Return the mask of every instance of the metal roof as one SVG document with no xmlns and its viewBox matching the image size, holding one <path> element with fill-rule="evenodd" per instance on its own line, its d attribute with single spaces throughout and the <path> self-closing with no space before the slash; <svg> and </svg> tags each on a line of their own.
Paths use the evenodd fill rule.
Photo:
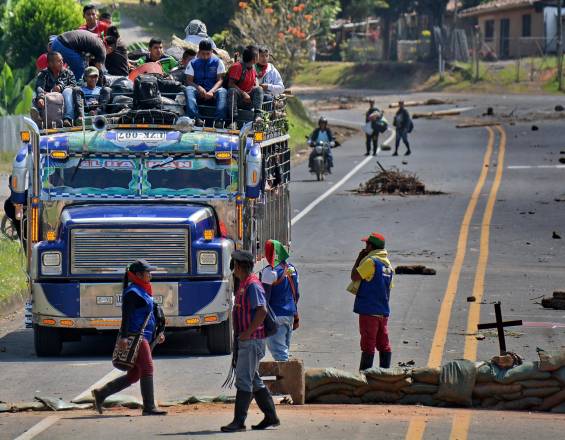
<svg viewBox="0 0 565 440">
<path fill-rule="evenodd" d="M 495 0 L 485 3 L 483 3 L 477 6 L 460 11 L 459 16 L 462 17 L 473 17 L 489 13 L 497 12 L 515 9 L 533 7 L 537 0 Z"/>
</svg>

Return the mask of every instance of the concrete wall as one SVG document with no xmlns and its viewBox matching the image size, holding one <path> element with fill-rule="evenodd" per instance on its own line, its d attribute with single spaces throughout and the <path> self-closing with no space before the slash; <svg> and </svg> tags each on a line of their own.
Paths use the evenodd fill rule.
<svg viewBox="0 0 565 440">
<path fill-rule="evenodd" d="M 509 19 L 510 23 L 509 36 L 509 52 L 508 57 L 512 58 L 528 56 L 541 56 L 545 47 L 544 13 L 537 12 L 531 7 L 487 14 L 480 16 L 478 20 L 484 44 L 493 50 L 499 58 L 504 58 L 501 45 L 501 19 Z M 522 38 L 522 16 L 527 14 L 531 15 L 531 39 Z M 492 39 L 486 39 L 486 23 L 490 20 L 494 20 L 494 33 Z"/>
</svg>

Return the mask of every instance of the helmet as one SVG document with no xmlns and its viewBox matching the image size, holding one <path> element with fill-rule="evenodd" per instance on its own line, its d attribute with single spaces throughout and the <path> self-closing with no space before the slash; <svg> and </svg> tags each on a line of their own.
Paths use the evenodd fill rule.
<svg viewBox="0 0 565 440">
<path fill-rule="evenodd" d="M 323 123 L 327 124 L 328 123 L 328 119 L 324 116 L 321 116 L 318 121 L 318 125 L 319 125 Z"/>
</svg>

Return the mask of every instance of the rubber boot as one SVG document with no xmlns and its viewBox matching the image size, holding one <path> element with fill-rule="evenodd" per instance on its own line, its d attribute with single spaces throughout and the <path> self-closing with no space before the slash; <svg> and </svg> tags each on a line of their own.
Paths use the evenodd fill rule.
<svg viewBox="0 0 565 440">
<path fill-rule="evenodd" d="M 253 394 L 254 393 L 240 390 L 237 390 L 236 397 L 234 412 L 234 417 L 233 421 L 229 424 L 220 428 L 222 432 L 238 432 L 246 430 L 245 422 L 250 404 L 253 399 Z"/>
<path fill-rule="evenodd" d="M 379 352 L 379 364 L 380 368 L 390 368 L 391 364 L 392 353 L 390 352 Z"/>
<path fill-rule="evenodd" d="M 156 407 L 154 399 L 154 393 L 153 376 L 146 376 L 140 378 L 140 385 L 143 402 L 143 410 L 142 415 L 145 416 L 162 415 L 166 415 L 168 411 L 161 410 Z"/>
<path fill-rule="evenodd" d="M 275 405 L 272 396 L 267 388 L 262 388 L 254 393 L 255 400 L 260 409 L 265 415 L 264 419 L 258 424 L 252 426 L 252 430 L 263 430 L 269 427 L 274 426 L 280 426 L 280 421 L 277 415 Z"/>
<path fill-rule="evenodd" d="M 367 369 L 372 368 L 374 359 L 374 354 L 363 352 L 362 352 L 360 365 L 359 370 L 362 371 Z"/>
<path fill-rule="evenodd" d="M 127 377 L 127 375 L 123 375 L 109 382 L 101 388 L 92 390 L 92 394 L 94 401 L 95 408 L 101 415 L 103 412 L 103 404 L 105 399 L 110 396 L 130 386 L 130 383 Z"/>
</svg>

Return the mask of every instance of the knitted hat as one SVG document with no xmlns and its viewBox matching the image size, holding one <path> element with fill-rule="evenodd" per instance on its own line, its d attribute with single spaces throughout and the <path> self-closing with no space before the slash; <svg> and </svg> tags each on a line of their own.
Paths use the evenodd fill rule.
<svg viewBox="0 0 565 440">
<path fill-rule="evenodd" d="M 371 243 L 377 249 L 384 249 L 385 247 L 385 239 L 383 235 L 375 232 L 373 232 L 367 237 L 363 237 L 362 241 Z"/>
</svg>

